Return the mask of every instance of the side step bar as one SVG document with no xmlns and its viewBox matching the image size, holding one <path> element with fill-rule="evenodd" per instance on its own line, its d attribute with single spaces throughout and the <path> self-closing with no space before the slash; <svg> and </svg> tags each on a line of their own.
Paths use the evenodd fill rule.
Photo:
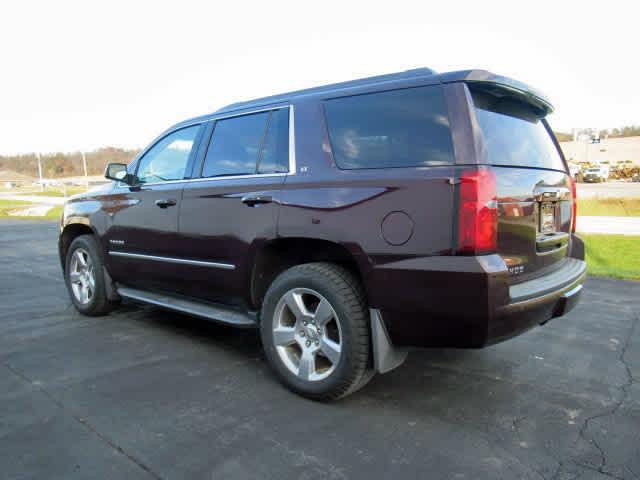
<svg viewBox="0 0 640 480">
<path fill-rule="evenodd" d="M 118 286 L 117 293 L 122 297 L 127 298 L 196 316 L 239 327 L 257 327 L 256 319 L 252 315 L 221 305 L 203 302 L 199 302 L 178 297 L 126 287 Z"/>
</svg>

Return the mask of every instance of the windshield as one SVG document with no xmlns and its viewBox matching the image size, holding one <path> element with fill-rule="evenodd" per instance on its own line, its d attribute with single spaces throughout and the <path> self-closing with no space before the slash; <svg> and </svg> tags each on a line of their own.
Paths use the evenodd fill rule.
<svg viewBox="0 0 640 480">
<path fill-rule="evenodd" d="M 512 166 L 519 166 L 551 169 L 565 171 L 565 167 L 559 152 L 542 119 L 538 118 L 522 104 L 502 98 L 495 97 L 481 92 L 474 92 L 473 96 L 478 122 L 483 134 L 488 153 L 488 162 L 493 165 Z"/>
</svg>

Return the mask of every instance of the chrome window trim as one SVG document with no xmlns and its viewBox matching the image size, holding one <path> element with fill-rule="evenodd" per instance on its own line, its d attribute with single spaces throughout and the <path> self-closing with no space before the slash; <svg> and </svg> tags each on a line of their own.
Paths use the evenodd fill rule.
<svg viewBox="0 0 640 480">
<path fill-rule="evenodd" d="M 289 170 L 288 174 L 292 175 L 296 175 L 296 163 L 295 140 L 295 122 L 294 107 L 291 103 L 289 106 Z"/>
<path fill-rule="evenodd" d="M 289 108 L 289 172 L 269 173 L 259 174 L 259 173 L 218 177 L 202 177 L 189 179 L 171 180 L 160 182 L 152 182 L 140 184 L 144 186 L 168 185 L 173 184 L 199 182 L 257 178 L 286 176 L 296 174 L 295 134 L 295 117 L 293 104 L 289 104 L 277 107 L 271 107 L 245 112 L 230 114 L 226 116 L 215 117 L 203 122 L 204 121 L 195 122 L 192 124 L 182 126 L 171 131 L 167 132 L 166 136 L 186 127 L 206 123 L 211 121 L 215 121 L 267 111 L 273 111 L 285 108 Z M 131 186 L 118 182 L 115 188 L 122 189 L 127 189 Z"/>
<path fill-rule="evenodd" d="M 232 264 L 194 260 L 182 259 L 178 258 L 149 255 L 125 252 L 117 251 L 108 251 L 109 255 L 130 258 L 146 260 L 166 262 L 170 263 L 200 266 L 230 270 L 235 270 L 236 266 Z"/>
</svg>

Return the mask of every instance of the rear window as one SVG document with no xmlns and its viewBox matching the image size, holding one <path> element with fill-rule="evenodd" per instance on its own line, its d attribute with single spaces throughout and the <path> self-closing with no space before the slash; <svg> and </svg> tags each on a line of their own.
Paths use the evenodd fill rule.
<svg viewBox="0 0 640 480">
<path fill-rule="evenodd" d="M 454 160 L 453 150 L 446 105 L 441 85 L 436 85 L 331 99 L 325 102 L 325 109 L 328 131 L 336 164 L 343 169 L 356 169 L 402 167 L 416 167 L 453 164 Z"/>
<path fill-rule="evenodd" d="M 480 92 L 473 92 L 473 98 L 476 109 L 476 115 L 487 147 L 489 164 L 505 166 L 519 166 L 560 170 L 565 171 L 565 167 L 554 143 L 542 120 L 538 118 L 524 105 L 504 98 L 500 98 Z"/>
</svg>

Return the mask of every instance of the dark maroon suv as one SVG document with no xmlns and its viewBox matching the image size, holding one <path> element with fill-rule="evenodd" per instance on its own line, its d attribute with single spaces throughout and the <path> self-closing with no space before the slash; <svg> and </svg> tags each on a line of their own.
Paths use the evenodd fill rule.
<svg viewBox="0 0 640 480">
<path fill-rule="evenodd" d="M 182 122 L 168 129 L 128 165 L 110 163 L 105 175 L 114 182 L 105 188 L 72 198 L 66 205 L 58 244 L 66 281 L 75 307 L 88 316 L 108 313 L 123 297 L 242 327 L 259 327 L 266 356 L 280 380 L 291 389 L 313 399 L 336 399 L 363 386 L 375 372 L 386 372 L 403 362 L 408 347 L 482 347 L 511 337 L 570 311 L 579 297 L 586 271 L 582 241 L 575 234 L 575 188 L 558 145 L 545 119 L 553 108 L 544 96 L 518 81 L 477 70 L 437 74 L 427 68 L 336 84 L 230 105 L 214 113 Z"/>
</svg>

